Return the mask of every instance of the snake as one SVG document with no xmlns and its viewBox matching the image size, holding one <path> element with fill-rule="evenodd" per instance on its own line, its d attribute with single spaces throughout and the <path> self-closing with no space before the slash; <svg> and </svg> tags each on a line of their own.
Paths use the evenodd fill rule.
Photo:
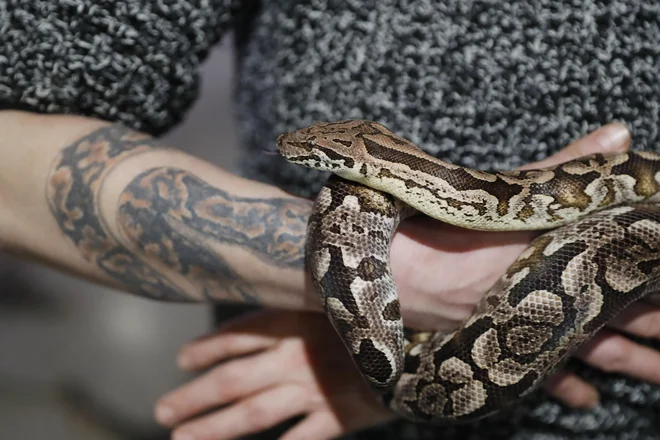
<svg viewBox="0 0 660 440">
<path fill-rule="evenodd" d="M 317 196 L 308 223 L 305 249 L 306 269 L 326 314 L 363 377 L 394 413 L 413 421 L 436 424 L 470 422 L 502 411 L 521 400 L 561 367 L 572 354 L 623 309 L 635 301 L 657 301 L 660 276 L 660 154 L 645 150 L 583 156 L 555 166 L 536 169 L 488 172 L 441 161 L 379 123 L 362 119 L 318 123 L 277 136 L 277 152 L 289 162 L 331 174 Z M 390 245 L 401 220 L 420 214 L 458 227 L 482 231 L 537 231 L 532 241 L 476 305 L 471 315 L 452 332 L 419 330 L 404 326 L 399 298 L 390 266 Z"/>
</svg>

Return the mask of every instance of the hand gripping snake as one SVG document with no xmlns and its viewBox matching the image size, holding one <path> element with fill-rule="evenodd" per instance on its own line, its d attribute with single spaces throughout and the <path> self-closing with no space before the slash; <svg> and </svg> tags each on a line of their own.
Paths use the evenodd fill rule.
<svg viewBox="0 0 660 440">
<path fill-rule="evenodd" d="M 315 288 L 332 323 L 365 379 L 381 394 L 391 409 L 408 419 L 434 423 L 453 423 L 477 419 L 498 411 L 522 398 L 556 370 L 572 352 L 631 302 L 657 294 L 660 277 L 660 154 L 644 151 L 588 156 L 553 167 L 535 170 L 488 173 L 446 163 L 431 156 L 378 123 L 360 120 L 318 124 L 278 137 L 278 152 L 292 163 L 334 173 L 318 195 L 307 229 L 306 261 Z M 401 219 L 418 212 L 450 224 L 477 230 L 550 230 L 538 236 L 487 293 L 469 318 L 453 333 L 414 332 L 404 328 L 396 288 L 389 267 L 390 242 Z"/>
</svg>

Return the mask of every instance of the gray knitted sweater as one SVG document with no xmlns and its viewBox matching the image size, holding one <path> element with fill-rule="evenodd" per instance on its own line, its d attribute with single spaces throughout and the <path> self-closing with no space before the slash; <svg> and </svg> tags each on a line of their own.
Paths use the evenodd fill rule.
<svg viewBox="0 0 660 440">
<path fill-rule="evenodd" d="M 161 134 L 179 121 L 197 94 L 199 64 L 226 29 L 235 31 L 238 59 L 236 97 L 239 127 L 244 147 L 241 171 L 244 175 L 280 186 L 299 195 L 312 196 L 321 186 L 324 176 L 257 153 L 264 147 L 272 145 L 277 134 L 322 120 L 361 118 L 378 120 L 440 158 L 472 167 L 503 169 L 540 159 L 605 122 L 620 120 L 632 127 L 635 147 L 660 150 L 660 7 L 657 0 L 339 0 L 235 0 L 59 0 L 0 0 L 0 107 L 85 114 L 119 122 L 153 134 Z M 436 438 L 455 439 L 660 438 L 660 388 L 618 376 L 606 375 L 573 361 L 571 366 L 598 386 L 604 399 L 599 409 L 586 412 L 570 411 L 538 392 L 507 414 L 470 426 L 447 429 L 397 423 L 362 434 L 359 438 L 425 439 Z"/>
</svg>

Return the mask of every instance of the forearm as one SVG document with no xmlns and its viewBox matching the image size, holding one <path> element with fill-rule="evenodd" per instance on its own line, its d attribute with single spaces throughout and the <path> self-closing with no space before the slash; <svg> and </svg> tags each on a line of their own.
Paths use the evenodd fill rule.
<svg viewBox="0 0 660 440">
<path fill-rule="evenodd" d="M 318 308 L 311 293 L 305 289 L 303 262 L 305 229 L 312 202 L 290 196 L 273 187 L 240 178 L 182 152 L 165 148 L 149 137 L 118 126 L 87 119 L 59 116 L 41 116 L 12 112 L 0 113 L 0 128 L 3 134 L 0 144 L 0 195 L 3 208 L 0 214 L 0 240 L 7 251 L 29 257 L 78 275 L 147 297 L 176 301 L 236 301 L 291 308 Z"/>
</svg>

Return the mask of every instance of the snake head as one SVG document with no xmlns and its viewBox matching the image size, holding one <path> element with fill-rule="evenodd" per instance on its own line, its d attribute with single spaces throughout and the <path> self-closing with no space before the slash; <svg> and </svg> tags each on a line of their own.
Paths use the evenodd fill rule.
<svg viewBox="0 0 660 440">
<path fill-rule="evenodd" d="M 290 162 L 321 171 L 331 171 L 340 175 L 351 174 L 358 172 L 362 162 L 363 153 L 356 136 L 364 125 L 365 121 L 343 121 L 329 123 L 325 122 L 319 123 L 312 126 L 280 135 L 276 142 L 279 153 Z"/>
</svg>

